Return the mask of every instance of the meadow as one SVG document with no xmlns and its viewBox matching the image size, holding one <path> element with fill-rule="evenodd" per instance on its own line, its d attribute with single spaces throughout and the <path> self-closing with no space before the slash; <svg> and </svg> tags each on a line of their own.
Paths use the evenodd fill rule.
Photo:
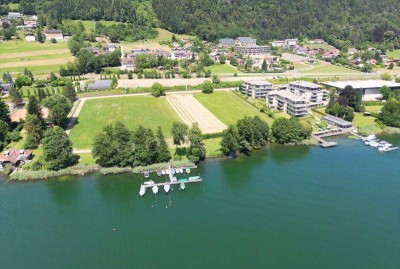
<svg viewBox="0 0 400 269">
<path fill-rule="evenodd" d="M 73 57 L 69 51 L 68 46 L 66 41 L 62 41 L 54 44 L 49 42 L 46 42 L 42 44 L 37 42 L 29 42 L 22 40 L 14 40 L 10 41 L 5 41 L 0 43 L 0 73 L 3 73 L 7 71 L 11 73 L 22 73 L 26 68 L 33 72 L 34 75 L 46 75 L 52 73 L 50 72 L 58 73 L 60 66 L 68 62 L 73 60 Z"/>
<path fill-rule="evenodd" d="M 332 74 L 351 73 L 362 73 L 358 71 L 334 65 L 328 64 L 330 65 L 323 65 L 317 66 L 314 68 L 301 71 L 299 72 L 304 73 L 311 73 Z"/>
<path fill-rule="evenodd" d="M 227 64 L 214 63 L 214 64 L 205 68 L 210 70 L 212 74 L 220 75 L 221 74 L 231 74 L 233 75 L 234 73 L 241 74 L 243 73 L 241 72 L 234 67 Z"/>
<path fill-rule="evenodd" d="M 71 131 L 70 136 L 75 148 L 82 149 L 91 149 L 93 140 L 96 135 L 101 132 L 104 126 L 119 121 L 123 122 L 129 129 L 133 130 L 139 125 L 156 130 L 158 126 L 161 126 L 165 136 L 170 137 L 170 130 L 174 121 L 180 121 L 180 119 L 164 98 L 157 98 L 141 96 L 133 97 L 109 98 L 87 100 L 84 105 L 82 110 L 79 115 L 77 123 Z"/>
<path fill-rule="evenodd" d="M 274 120 L 263 113 L 262 113 L 250 104 L 235 94 L 231 92 L 215 92 L 209 95 L 203 94 L 195 94 L 194 97 L 208 109 L 212 113 L 220 120 L 226 125 L 235 124 L 240 119 L 246 116 L 258 116 L 262 119 L 268 122 L 270 126 Z"/>
</svg>

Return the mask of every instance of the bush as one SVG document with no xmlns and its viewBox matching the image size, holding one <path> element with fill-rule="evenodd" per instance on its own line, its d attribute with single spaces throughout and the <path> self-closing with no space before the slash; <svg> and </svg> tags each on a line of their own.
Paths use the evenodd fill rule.
<svg viewBox="0 0 400 269">
<path fill-rule="evenodd" d="M 55 38 L 51 38 L 51 43 L 54 43 L 52 44 L 57 43 L 57 40 Z"/>
<path fill-rule="evenodd" d="M 11 141 L 16 142 L 20 140 L 21 138 L 20 134 L 18 130 L 16 130 L 7 134 L 8 137 Z"/>
<path fill-rule="evenodd" d="M 66 84 L 67 83 L 63 80 L 59 80 L 61 81 L 58 81 L 58 86 L 65 86 Z M 79 86 L 79 81 L 78 84 Z"/>
<path fill-rule="evenodd" d="M 3 171 L 1 173 L 6 176 L 10 175 L 11 174 L 13 170 L 13 166 L 10 164 L 5 164 L 3 167 Z"/>
<path fill-rule="evenodd" d="M 10 178 L 12 180 L 26 181 L 31 180 L 40 180 L 52 178 L 65 176 L 72 175 L 83 175 L 95 172 L 99 170 L 99 166 L 95 165 L 78 165 L 70 167 L 56 171 L 44 170 L 34 171 L 24 170 L 13 173 Z"/>
<path fill-rule="evenodd" d="M 202 87 L 202 91 L 203 93 L 208 94 L 213 93 L 213 86 L 211 82 L 212 81 L 208 81 L 208 80 L 204 82 Z"/>
<path fill-rule="evenodd" d="M 155 97 L 159 97 L 165 94 L 165 88 L 159 83 L 154 83 L 151 88 L 152 94 Z"/>
<path fill-rule="evenodd" d="M 132 173 L 132 168 L 128 167 L 110 167 L 108 168 L 101 168 L 99 172 L 103 175 L 114 174 L 128 173 Z"/>
</svg>

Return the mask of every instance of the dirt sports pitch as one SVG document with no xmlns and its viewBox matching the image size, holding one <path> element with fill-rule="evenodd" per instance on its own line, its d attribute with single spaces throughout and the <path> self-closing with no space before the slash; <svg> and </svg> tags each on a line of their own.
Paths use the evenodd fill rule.
<svg viewBox="0 0 400 269">
<path fill-rule="evenodd" d="M 199 127 L 203 133 L 217 133 L 221 132 L 228 127 L 224 124 L 217 118 L 199 102 L 190 94 L 175 94 L 173 95 L 168 95 L 167 99 L 172 108 L 176 111 L 179 116 L 187 125 L 191 126 L 195 122 L 199 123 Z"/>
</svg>

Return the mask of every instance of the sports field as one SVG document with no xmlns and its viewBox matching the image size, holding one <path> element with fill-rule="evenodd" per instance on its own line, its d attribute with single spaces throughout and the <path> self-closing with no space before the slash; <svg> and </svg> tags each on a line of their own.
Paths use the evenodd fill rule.
<svg viewBox="0 0 400 269">
<path fill-rule="evenodd" d="M 101 132 L 104 126 L 119 121 L 123 122 L 131 131 L 139 125 L 156 130 L 157 126 L 161 126 L 165 136 L 169 137 L 173 121 L 180 121 L 179 117 L 170 106 L 165 98 L 159 98 L 140 96 L 134 97 L 108 98 L 87 100 L 84 105 L 79 115 L 77 123 L 72 129 L 70 133 L 70 137 L 74 145 L 74 148 L 81 149 L 91 149 L 93 140 L 96 135 Z"/>
<path fill-rule="evenodd" d="M 52 72 L 58 73 L 60 66 L 68 62 L 73 60 L 73 56 L 70 53 L 66 41 L 61 41 L 55 44 L 48 42 L 42 44 L 37 42 L 17 41 L 5 41 L 0 43 L 0 73 L 8 71 L 11 73 L 18 73 L 24 71 L 25 67 L 32 71 L 36 75 L 42 75 L 49 74 Z"/>
<path fill-rule="evenodd" d="M 271 126 L 273 119 L 268 117 L 266 114 L 262 113 L 250 104 L 245 101 L 235 94 L 231 92 L 215 92 L 211 94 L 194 94 L 195 98 L 201 103 L 212 113 L 220 120 L 227 125 L 231 124 L 235 124 L 239 120 L 246 116 L 258 116 L 269 123 Z"/>
</svg>

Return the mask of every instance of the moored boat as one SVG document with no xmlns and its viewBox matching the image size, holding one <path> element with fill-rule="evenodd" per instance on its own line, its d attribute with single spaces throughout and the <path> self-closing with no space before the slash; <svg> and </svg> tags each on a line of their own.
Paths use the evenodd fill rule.
<svg viewBox="0 0 400 269">
<path fill-rule="evenodd" d="M 191 170 L 188 166 L 186 169 L 186 173 L 189 174 L 190 174 Z"/>
<path fill-rule="evenodd" d="M 170 189 L 170 185 L 168 184 L 166 185 L 164 185 L 164 189 L 166 193 L 168 193 Z"/>
<path fill-rule="evenodd" d="M 157 175 L 160 176 L 162 175 L 162 172 L 161 171 L 157 171 Z"/>
<path fill-rule="evenodd" d="M 155 195 L 158 191 L 158 186 L 153 186 L 152 189 L 152 190 Z"/>
<path fill-rule="evenodd" d="M 164 175 L 166 174 L 166 170 L 162 170 L 161 172 L 163 176 Z"/>
<path fill-rule="evenodd" d="M 146 187 L 145 186 L 141 186 L 139 194 L 141 195 L 139 196 L 143 196 L 144 195 L 146 191 Z"/>
<path fill-rule="evenodd" d="M 181 182 L 183 183 L 180 183 L 180 190 L 185 190 L 185 183 Z"/>
<path fill-rule="evenodd" d="M 144 172 L 144 177 L 147 178 L 151 177 L 150 176 L 149 172 L 147 171 Z"/>
<path fill-rule="evenodd" d="M 154 183 L 155 182 L 151 180 L 149 181 L 144 182 L 145 185 L 153 185 Z"/>
</svg>

